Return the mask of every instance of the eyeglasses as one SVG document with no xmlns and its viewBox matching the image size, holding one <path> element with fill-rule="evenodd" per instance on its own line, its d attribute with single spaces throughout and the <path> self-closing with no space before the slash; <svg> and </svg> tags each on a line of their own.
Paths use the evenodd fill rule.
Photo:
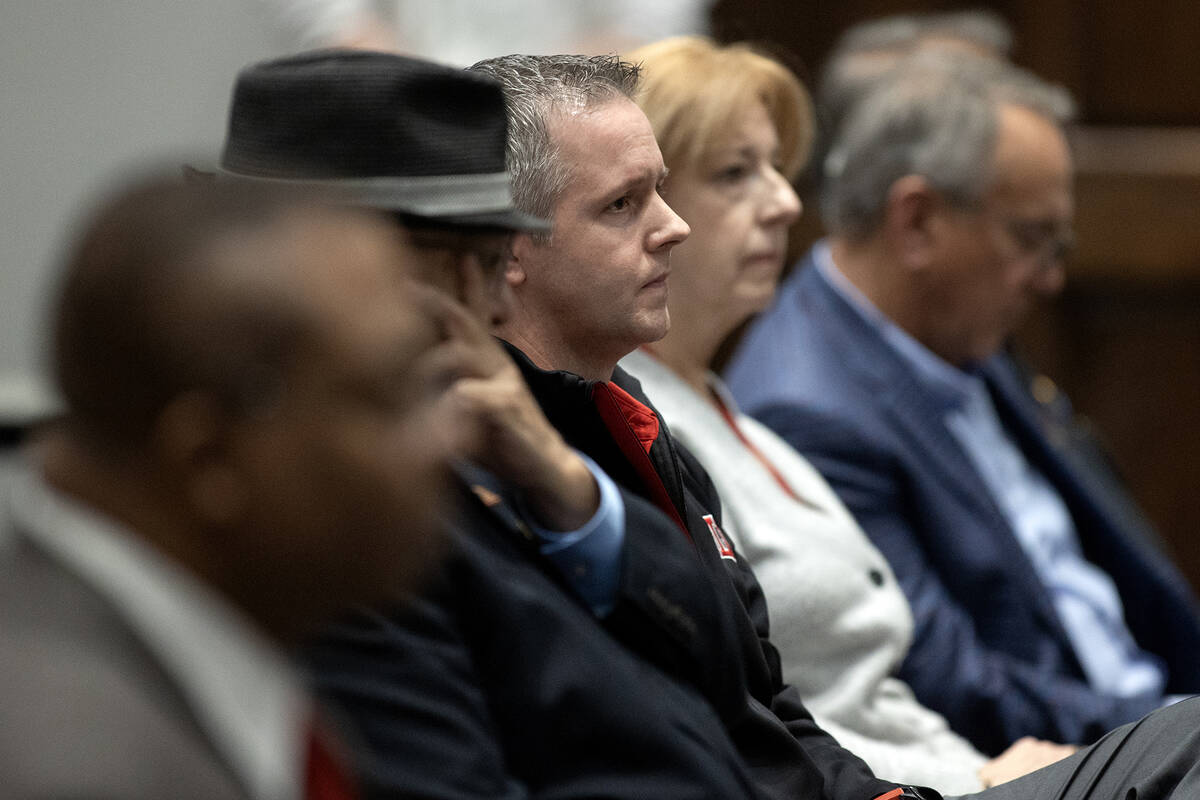
<svg viewBox="0 0 1200 800">
<path fill-rule="evenodd" d="M 1009 238 L 1020 252 L 1020 257 L 1036 257 L 1041 263 L 1060 263 L 1066 260 L 1074 249 L 1075 243 L 1074 231 L 1067 225 L 1053 220 L 1011 218 L 1003 221 L 1003 226 Z"/>
</svg>

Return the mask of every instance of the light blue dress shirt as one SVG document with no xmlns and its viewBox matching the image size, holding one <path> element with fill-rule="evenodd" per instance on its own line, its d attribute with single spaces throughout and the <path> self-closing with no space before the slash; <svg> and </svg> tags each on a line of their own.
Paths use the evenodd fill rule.
<svg viewBox="0 0 1200 800">
<path fill-rule="evenodd" d="M 570 532 L 555 532 L 539 527 L 528 513 L 521 512 L 530 529 L 540 540 L 539 550 L 560 570 L 567 581 L 597 617 L 603 618 L 613 609 L 620 578 L 620 567 L 625 531 L 625 509 L 623 500 L 613 480 L 589 457 L 576 451 L 590 470 L 599 487 L 600 499 L 598 509 L 583 527 Z"/>
<path fill-rule="evenodd" d="M 914 377 L 939 401 L 943 423 L 969 458 L 1051 596 L 1052 602 L 1090 684 L 1097 690 L 1117 696 L 1131 696 L 1151 692 L 1162 694 L 1166 676 L 1158 659 L 1139 648 L 1125 624 L 1120 596 L 1111 578 L 1084 558 L 1069 510 L 1049 481 L 1029 462 L 1003 426 L 982 377 L 947 363 L 888 319 L 837 269 L 827 245 L 821 242 L 814 255 L 818 272 L 911 368 Z"/>
</svg>

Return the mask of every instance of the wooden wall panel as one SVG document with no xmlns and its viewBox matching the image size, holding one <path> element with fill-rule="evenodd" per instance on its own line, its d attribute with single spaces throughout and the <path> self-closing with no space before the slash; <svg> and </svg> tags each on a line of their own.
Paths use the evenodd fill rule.
<svg viewBox="0 0 1200 800">
<path fill-rule="evenodd" d="M 714 33 L 723 40 L 751 39 L 774 43 L 794 53 L 814 75 L 839 33 L 856 22 L 885 14 L 920 11 L 939 11 L 985 7 L 997 12 L 1014 26 L 1017 42 L 1015 60 L 1049 79 L 1067 85 L 1081 102 L 1084 120 L 1090 123 L 1200 125 L 1200 12 L 1194 0 L 999 0 L 983 3 L 924 0 L 845 0 L 839 3 L 800 3 L 789 0 L 718 0 L 713 11 Z"/>
<path fill-rule="evenodd" d="M 1056 378 L 1103 441 L 1134 496 L 1157 527 L 1193 584 L 1200 587 L 1200 538 L 1194 533 L 1200 516 L 1200 495 L 1196 483 L 1200 466 L 1200 435 L 1196 434 L 1200 411 L 1200 283 L 1139 285 L 1134 281 L 1075 275 L 1069 289 L 1052 306 L 1036 315 L 1017 337 L 1023 353 Z"/>
<path fill-rule="evenodd" d="M 1088 48 L 1080 54 L 1086 69 L 1086 79 L 1082 89 L 1090 121 L 1129 124 L 1200 124 L 1200 57 L 1196 48 L 1200 37 L 1200 9 L 1193 0 L 1152 0 L 1148 2 L 1100 2 L 1088 4 Z"/>
</svg>

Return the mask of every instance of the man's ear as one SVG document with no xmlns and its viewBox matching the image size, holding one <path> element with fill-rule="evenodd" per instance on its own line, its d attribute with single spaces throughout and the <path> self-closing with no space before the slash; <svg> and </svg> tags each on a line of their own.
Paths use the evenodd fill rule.
<svg viewBox="0 0 1200 800">
<path fill-rule="evenodd" d="M 233 431 L 229 415 L 211 395 L 199 392 L 187 392 L 171 400 L 160 414 L 153 428 L 151 446 L 158 462 L 168 474 L 163 477 L 179 488 L 183 500 L 188 503 L 194 516 L 211 526 L 227 526 L 239 520 L 245 512 L 248 488 L 236 465 L 231 448 Z"/>
<path fill-rule="evenodd" d="M 509 287 L 514 289 L 524 283 L 527 278 L 527 269 L 535 250 L 539 245 L 529 233 L 513 233 L 509 243 L 509 252 L 504 268 L 504 278 Z"/>
<path fill-rule="evenodd" d="M 889 248 L 904 267 L 915 270 L 924 269 L 932 260 L 940 229 L 940 213 L 945 207 L 942 197 L 923 176 L 909 175 L 896 180 L 889 189 L 884 214 L 883 228 L 889 243 Z"/>
</svg>

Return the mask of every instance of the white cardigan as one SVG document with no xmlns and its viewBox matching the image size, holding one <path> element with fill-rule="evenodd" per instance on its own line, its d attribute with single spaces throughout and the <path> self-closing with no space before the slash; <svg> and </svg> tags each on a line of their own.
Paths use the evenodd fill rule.
<svg viewBox="0 0 1200 800">
<path fill-rule="evenodd" d="M 887 563 L 817 471 L 793 449 L 765 427 L 741 413 L 717 376 L 709 375 L 710 385 L 733 415 L 743 436 L 765 457 L 803 503 L 793 498 L 745 445 L 718 410 L 666 366 L 640 350 L 621 360 L 621 366 L 636 377 L 672 432 L 704 465 L 721 496 L 724 528 L 759 579 L 771 610 L 771 639 L 781 653 L 785 681 L 796 686 L 816 720 L 847 748 L 865 760 L 879 777 L 897 782 L 930 786 L 950 795 L 980 790 L 977 771 L 987 759 L 949 728 L 943 717 L 919 704 L 906 684 L 891 675 L 908 650 L 914 628 L 909 607 Z"/>
</svg>

